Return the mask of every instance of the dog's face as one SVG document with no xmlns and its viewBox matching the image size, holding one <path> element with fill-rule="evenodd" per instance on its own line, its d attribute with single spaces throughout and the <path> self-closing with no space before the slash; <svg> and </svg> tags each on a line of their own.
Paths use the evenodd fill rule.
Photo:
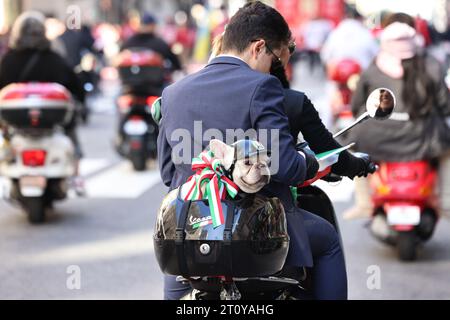
<svg viewBox="0 0 450 320">
<path fill-rule="evenodd" d="M 243 191 L 247 193 L 255 193 L 261 190 L 265 185 L 269 183 L 270 179 L 269 164 L 269 157 L 266 155 L 260 155 L 245 159 L 237 160 L 234 169 L 232 173 L 233 180 L 239 187 Z"/>
<path fill-rule="evenodd" d="M 264 186 L 268 184 L 270 180 L 270 170 L 269 172 L 270 157 L 264 153 L 259 154 L 259 155 L 244 159 L 239 159 L 236 161 L 232 175 L 233 180 L 241 190 L 247 193 L 255 193 L 261 190 Z M 234 148 L 218 140 L 212 140 L 210 143 L 210 150 L 214 153 L 214 157 L 221 160 L 224 166 L 228 171 L 231 167 L 234 159 Z"/>
</svg>

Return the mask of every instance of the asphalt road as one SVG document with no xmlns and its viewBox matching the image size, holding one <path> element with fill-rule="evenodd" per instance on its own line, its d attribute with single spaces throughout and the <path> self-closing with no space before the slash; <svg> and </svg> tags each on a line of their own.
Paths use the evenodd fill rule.
<svg viewBox="0 0 450 320">
<path fill-rule="evenodd" d="M 108 87 L 108 96 L 96 102 L 91 122 L 79 130 L 86 155 L 81 171 L 85 177 L 88 194 L 86 198 L 72 198 L 57 205 L 43 226 L 31 226 L 20 209 L 0 200 L 0 299 L 162 299 L 162 275 L 153 254 L 152 235 L 156 212 L 166 189 L 160 182 L 158 173 L 153 170 L 139 174 L 134 173 L 129 165 L 117 156 L 112 147 L 115 125 L 115 117 L 112 105 L 113 87 Z M 365 225 L 368 221 L 340 221 L 347 261 L 350 299 L 450 299 L 450 222 L 441 220 L 433 237 L 421 250 L 418 261 L 411 263 L 399 262 L 394 250 L 379 243 L 371 237 Z M 326 188 L 334 203 L 339 216 L 353 201 L 353 187 L 351 181 L 345 181 L 339 185 Z M 370 285 L 374 270 L 380 274 L 377 289 Z M 313 102 L 320 95 L 311 94 Z M 73 287 L 75 274 L 80 276 Z M 322 85 L 319 80 L 314 86 Z M 313 92 L 316 88 L 306 88 Z"/>
</svg>

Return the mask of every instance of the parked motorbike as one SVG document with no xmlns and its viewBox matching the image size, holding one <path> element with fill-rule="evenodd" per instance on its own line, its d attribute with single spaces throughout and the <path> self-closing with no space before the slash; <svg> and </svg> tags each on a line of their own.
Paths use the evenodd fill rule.
<svg viewBox="0 0 450 320">
<path fill-rule="evenodd" d="M 400 260 L 411 261 L 416 259 L 418 245 L 430 239 L 439 219 L 436 191 L 437 175 L 436 168 L 428 161 L 414 161 L 412 162 L 390 162 L 380 164 L 380 170 L 370 179 L 373 192 L 372 197 L 374 208 L 371 229 L 373 235 L 378 239 L 390 245 L 396 245 Z"/>
<path fill-rule="evenodd" d="M 177 281 L 190 285 L 193 289 L 183 300 L 217 300 L 266 299 L 293 300 L 301 298 L 302 292 L 307 298 L 311 283 L 310 273 L 307 269 L 283 267 L 289 245 L 289 241 L 284 210 L 281 204 L 275 199 L 262 198 L 258 195 L 245 195 L 232 201 L 222 200 L 226 212 L 224 225 L 214 228 L 210 223 L 201 224 L 210 219 L 211 212 L 205 200 L 187 202 L 178 197 L 175 201 L 180 203 L 171 205 L 169 210 L 159 213 L 154 238 L 155 253 L 161 270 L 166 274 L 179 275 Z M 353 145 L 348 146 L 317 155 L 320 167 L 317 176 L 294 189 L 299 207 L 311 211 L 329 221 L 339 233 L 339 229 L 333 206 L 329 198 L 319 187 L 311 185 L 317 180 L 336 181 L 342 179 L 330 174 L 332 165 L 338 161 L 339 154 Z M 369 98 L 367 104 L 368 110 L 349 126 L 338 133 L 334 137 L 342 135 L 356 125 L 370 118 L 385 118 L 386 112 L 383 117 L 376 116 L 385 111 L 380 99 L 378 105 L 373 104 L 374 96 L 380 96 L 381 89 L 377 89 Z M 376 171 L 375 165 L 370 171 Z M 396 100 L 392 97 L 393 105 Z"/>
<path fill-rule="evenodd" d="M 2 123 L 7 125 L 9 130 L 9 155 L 0 164 L 0 174 L 9 179 L 11 185 L 10 192 L 6 196 L 13 201 L 19 203 L 27 213 L 30 222 L 34 224 L 44 222 L 47 209 L 52 207 L 53 202 L 67 198 L 68 181 L 75 173 L 76 167 L 75 150 L 72 142 L 63 132 L 60 126 L 68 122 L 73 115 L 74 108 L 70 94 L 63 86 L 53 83 L 22 83 L 8 85 L 0 93 L 0 116 Z"/>
<path fill-rule="evenodd" d="M 333 99 L 331 105 L 334 123 L 336 128 L 340 130 L 344 128 L 354 121 L 353 117 L 350 102 L 351 104 L 352 94 L 356 87 L 360 74 L 362 71 L 361 67 L 358 62 L 352 59 L 344 59 L 329 65 L 327 69 L 328 73 L 328 78 L 335 83 L 337 89 L 334 93 Z"/>
<path fill-rule="evenodd" d="M 133 166 L 136 171 L 144 171 L 146 168 L 146 162 L 150 159 L 156 159 L 157 155 L 157 146 L 158 126 L 153 120 L 151 113 L 151 107 L 153 103 L 160 96 L 165 85 L 170 82 L 170 74 L 165 66 L 165 62 L 161 55 L 153 51 L 138 49 L 124 51 L 120 54 L 116 63 L 123 86 L 123 92 L 117 101 L 119 112 L 119 122 L 118 135 L 116 146 L 118 153 L 132 162 Z"/>
</svg>

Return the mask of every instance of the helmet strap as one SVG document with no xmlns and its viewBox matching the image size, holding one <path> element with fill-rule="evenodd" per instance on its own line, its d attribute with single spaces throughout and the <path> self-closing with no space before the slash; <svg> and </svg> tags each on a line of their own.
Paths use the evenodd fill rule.
<svg viewBox="0 0 450 320">
<path fill-rule="evenodd" d="M 233 179 L 232 175 L 235 168 L 235 165 L 237 161 L 237 152 L 236 147 L 233 147 L 234 151 L 233 161 L 229 169 L 225 169 L 224 167 L 225 176 L 231 180 L 233 180 Z"/>
</svg>

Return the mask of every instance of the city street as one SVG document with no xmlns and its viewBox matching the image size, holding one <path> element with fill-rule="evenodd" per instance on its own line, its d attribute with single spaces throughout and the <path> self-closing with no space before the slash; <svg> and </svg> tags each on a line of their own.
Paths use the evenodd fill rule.
<svg viewBox="0 0 450 320">
<path fill-rule="evenodd" d="M 162 276 L 154 256 L 152 244 L 153 228 L 158 207 L 166 190 L 160 181 L 159 173 L 154 169 L 144 173 L 134 173 L 129 164 L 117 156 L 113 148 L 113 140 L 116 122 L 114 110 L 115 86 L 107 86 L 106 96 L 96 101 L 89 124 L 80 128 L 80 136 L 85 154 L 82 166 L 82 174 L 86 178 L 87 198 L 72 197 L 68 200 L 57 204 L 43 226 L 31 226 L 21 210 L 4 201 L 0 201 L 0 299 L 162 299 Z M 417 261 L 412 263 L 399 262 L 395 249 L 379 244 L 369 233 L 366 220 L 346 221 L 341 220 L 341 224 L 348 270 L 350 299 L 450 299 L 450 222 L 444 219 L 439 222 L 435 235 L 421 250 Z M 323 184 L 334 203 L 338 216 L 353 203 L 353 185 L 348 179 L 338 185 L 330 186 Z M 307 82 L 313 87 L 303 88 L 318 105 L 324 105 L 323 96 L 324 80 L 319 78 L 316 82 Z M 70 290 L 67 286 L 71 266 L 78 266 L 81 271 L 81 290 Z M 373 272 L 373 266 L 380 267 L 381 288 L 370 290 L 366 283 Z"/>
</svg>

